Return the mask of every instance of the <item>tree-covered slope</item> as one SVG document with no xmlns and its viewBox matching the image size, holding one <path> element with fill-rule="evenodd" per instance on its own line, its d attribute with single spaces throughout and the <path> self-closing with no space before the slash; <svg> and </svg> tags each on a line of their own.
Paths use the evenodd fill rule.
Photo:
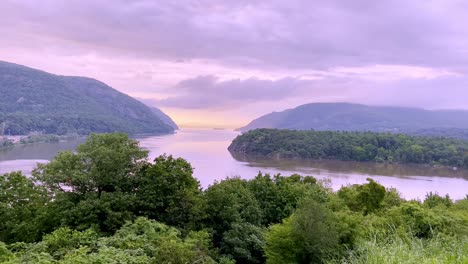
<svg viewBox="0 0 468 264">
<path fill-rule="evenodd" d="M 234 139 L 229 147 L 229 151 L 239 154 L 277 158 L 295 158 L 319 160 L 324 159 L 383 162 L 394 163 L 406 163 L 440 165 L 468 168 L 468 141 L 456 139 L 413 136 L 399 134 L 366 132 L 326 131 L 302 131 L 271 129 L 256 129 L 243 134 Z"/>
<path fill-rule="evenodd" d="M 370 106 L 355 104 L 343 103 L 311 103 L 281 112 L 276 112 L 268 114 L 254 120 L 246 126 L 239 129 L 241 131 L 246 131 L 258 128 L 272 128 L 306 130 L 312 129 L 319 130 L 373 131 L 380 132 L 394 132 L 411 134 L 452 136 L 463 138 L 468 138 L 468 111 L 432 111 L 414 108 L 392 107 Z"/>
<path fill-rule="evenodd" d="M 179 129 L 178 125 L 171 119 L 171 117 L 166 114 L 161 110 L 155 107 L 151 107 L 152 110 L 154 114 L 166 124 L 170 126 L 175 129 Z"/>
<path fill-rule="evenodd" d="M 0 134 L 5 127 L 5 133 L 16 134 L 26 134 L 34 131 L 52 134 L 78 133 L 85 134 L 92 132 L 108 132 L 119 131 L 132 134 L 139 133 L 168 133 L 173 132 L 173 128 L 165 123 L 148 107 L 137 100 L 118 91 L 99 81 L 90 78 L 61 76 L 52 74 L 15 64 L 0 61 Z"/>
</svg>

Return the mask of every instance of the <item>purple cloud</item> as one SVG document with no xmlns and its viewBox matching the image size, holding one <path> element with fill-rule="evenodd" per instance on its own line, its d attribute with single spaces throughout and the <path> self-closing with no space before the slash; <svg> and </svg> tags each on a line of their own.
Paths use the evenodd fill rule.
<svg viewBox="0 0 468 264">
<path fill-rule="evenodd" d="M 464 1 L 406 1 L 402 0 L 378 2 L 367 0 L 345 1 L 333 0 L 324 2 L 303 0 L 281 1 L 226 1 L 204 0 L 170 1 L 128 0 L 104 1 L 79 0 L 59 1 L 5 0 L 0 2 L 0 33 L 0 59 L 28 65 L 59 74 L 85 75 L 99 79 L 131 95 L 139 97 L 154 105 L 187 110 L 216 109 L 222 111 L 242 106 L 242 115 L 252 118 L 255 113 L 272 111 L 292 107 L 296 104 L 318 101 L 345 101 L 375 104 L 415 106 L 429 108 L 468 108 L 467 78 L 468 68 L 468 4 Z"/>
</svg>

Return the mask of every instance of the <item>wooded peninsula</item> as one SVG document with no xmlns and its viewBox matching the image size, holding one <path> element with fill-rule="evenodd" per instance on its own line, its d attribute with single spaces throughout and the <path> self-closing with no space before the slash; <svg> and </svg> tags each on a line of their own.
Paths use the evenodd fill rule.
<svg viewBox="0 0 468 264">
<path fill-rule="evenodd" d="M 412 136 L 400 134 L 368 132 L 328 131 L 306 131 L 271 129 L 256 129 L 239 135 L 229 147 L 229 151 L 239 154 L 277 158 L 324 159 L 397 163 L 406 163 L 438 165 L 464 168 L 468 168 L 468 141 L 441 137 L 430 137 Z"/>
</svg>

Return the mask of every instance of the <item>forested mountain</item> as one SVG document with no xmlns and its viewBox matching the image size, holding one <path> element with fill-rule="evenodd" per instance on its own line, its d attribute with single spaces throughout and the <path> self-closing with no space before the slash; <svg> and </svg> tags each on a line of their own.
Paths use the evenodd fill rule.
<svg viewBox="0 0 468 264">
<path fill-rule="evenodd" d="M 239 129 L 241 131 L 246 131 L 258 128 L 272 128 L 306 130 L 330 130 L 363 131 L 391 132 L 433 136 L 451 136 L 459 138 L 468 138 L 468 111 L 435 111 L 413 108 L 370 106 L 346 103 L 311 103 L 281 112 L 274 112 L 263 116 L 254 120 L 246 126 Z"/>
<path fill-rule="evenodd" d="M 141 133 L 171 133 L 175 129 L 164 122 L 147 106 L 135 99 L 120 92 L 97 80 L 83 77 L 72 77 L 55 75 L 16 64 L 0 61 L 0 133 L 21 134 L 26 134 L 30 132 L 39 132 L 51 134 L 63 134 L 72 133 L 87 134 L 91 132 L 109 132 L 118 131 L 132 134 Z"/>
</svg>

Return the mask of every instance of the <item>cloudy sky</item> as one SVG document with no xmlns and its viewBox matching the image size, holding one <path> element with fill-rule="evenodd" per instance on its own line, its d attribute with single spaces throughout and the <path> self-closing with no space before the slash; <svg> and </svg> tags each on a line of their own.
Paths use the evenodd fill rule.
<svg viewBox="0 0 468 264">
<path fill-rule="evenodd" d="M 227 1 L 195 0 L 180 1 L 148 0 L 40 0 L 1 0 L 0 5 L 0 60 L 18 63 L 57 74 L 86 76 L 98 79 L 125 93 L 138 98 L 148 104 L 160 107 L 182 125 L 238 127 L 263 114 L 286 109 L 308 102 L 353 102 L 377 105 L 393 105 L 441 109 L 468 108 L 468 0 L 415 0 L 409 1 L 339 0 L 317 1 L 311 0 Z"/>
</svg>

